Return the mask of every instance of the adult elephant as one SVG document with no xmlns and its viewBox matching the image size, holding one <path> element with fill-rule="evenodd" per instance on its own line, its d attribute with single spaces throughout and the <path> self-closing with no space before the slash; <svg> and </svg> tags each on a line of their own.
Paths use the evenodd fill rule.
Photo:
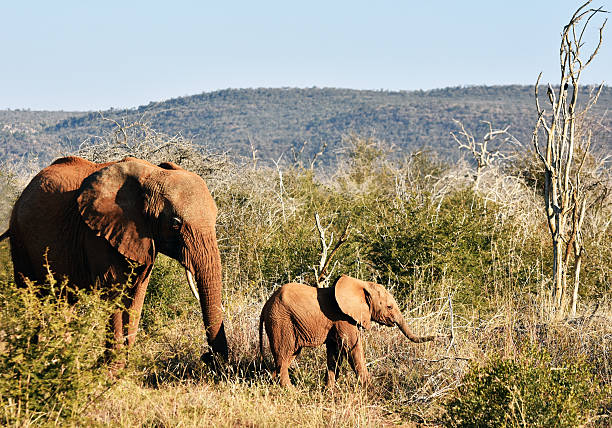
<svg viewBox="0 0 612 428">
<path fill-rule="evenodd" d="M 169 162 L 157 166 L 140 159 L 128 158 L 115 162 L 97 164 L 78 157 L 66 157 L 57 160 L 36 175 L 18 198 L 12 212 L 9 228 L 0 238 L 9 237 L 16 283 L 24 285 L 26 278 L 41 282 L 45 281 L 47 273 L 46 263 L 57 277 L 67 276 L 74 286 L 84 288 L 99 287 L 109 289 L 115 284 L 123 284 L 132 275 L 132 284 L 127 293 L 124 311 L 118 310 L 112 315 L 111 327 L 114 332 L 115 346 L 120 347 L 125 341 L 129 347 L 135 340 L 146 290 L 156 255 L 160 252 L 179 261 L 184 268 L 194 295 L 199 298 L 209 345 L 213 351 L 227 359 L 228 351 L 221 307 L 221 266 L 215 231 L 217 208 L 204 180 L 197 175 Z"/>
</svg>

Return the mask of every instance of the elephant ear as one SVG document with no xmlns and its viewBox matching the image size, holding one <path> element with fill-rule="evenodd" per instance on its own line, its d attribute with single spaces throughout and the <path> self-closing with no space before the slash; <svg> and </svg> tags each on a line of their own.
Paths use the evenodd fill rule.
<svg viewBox="0 0 612 428">
<path fill-rule="evenodd" d="M 335 285 L 335 297 L 341 311 L 356 321 L 366 329 L 370 329 L 371 323 L 371 317 L 370 308 L 368 304 L 367 297 L 366 283 L 357 279 L 342 275 Z"/>
<path fill-rule="evenodd" d="M 173 162 L 167 161 L 159 164 L 158 165 L 160 168 L 168 170 L 183 170 L 183 168 L 182 168 Z"/>
<path fill-rule="evenodd" d="M 104 238 L 125 257 L 140 264 L 149 264 L 153 262 L 155 255 L 154 244 L 151 231 L 144 212 L 146 190 L 142 187 L 143 178 L 149 175 L 147 164 L 131 159 L 126 159 L 101 169 L 87 177 L 83 182 L 78 192 L 77 201 L 79 211 L 86 224 L 99 236 Z"/>
</svg>

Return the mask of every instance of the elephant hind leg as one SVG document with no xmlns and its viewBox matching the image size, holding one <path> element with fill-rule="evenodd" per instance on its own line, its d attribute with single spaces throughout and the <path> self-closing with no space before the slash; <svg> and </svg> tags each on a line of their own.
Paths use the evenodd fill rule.
<svg viewBox="0 0 612 428">
<path fill-rule="evenodd" d="M 289 368 L 296 357 L 300 352 L 302 348 L 298 348 L 293 354 L 288 356 L 284 358 L 280 358 L 276 365 L 276 373 L 279 378 L 280 385 L 284 387 L 291 386 L 291 382 L 289 376 Z"/>
<path fill-rule="evenodd" d="M 326 384 L 326 388 L 333 388 L 335 384 L 335 379 L 338 377 L 340 368 L 342 364 L 344 353 L 341 345 L 334 341 L 331 340 L 326 343 L 327 355 L 327 363 Z"/>
</svg>

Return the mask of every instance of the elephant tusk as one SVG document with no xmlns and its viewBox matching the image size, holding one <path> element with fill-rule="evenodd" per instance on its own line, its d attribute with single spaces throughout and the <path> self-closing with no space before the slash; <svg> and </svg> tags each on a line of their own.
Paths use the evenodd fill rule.
<svg viewBox="0 0 612 428">
<path fill-rule="evenodd" d="M 193 275 L 189 269 L 185 269 L 185 270 L 187 281 L 193 294 L 196 299 L 200 302 L 200 298 L 199 295 L 194 279 Z"/>
</svg>

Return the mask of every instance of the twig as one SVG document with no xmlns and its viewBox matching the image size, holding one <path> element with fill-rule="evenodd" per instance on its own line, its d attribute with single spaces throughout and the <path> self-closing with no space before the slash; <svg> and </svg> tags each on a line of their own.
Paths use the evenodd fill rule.
<svg viewBox="0 0 612 428">
<path fill-rule="evenodd" d="M 411 359 L 411 361 L 422 362 L 435 363 L 448 360 L 461 361 L 471 361 L 472 359 L 473 358 L 461 357 L 444 357 L 437 359 L 433 360 L 421 358 L 417 358 Z"/>
<path fill-rule="evenodd" d="M 452 299 L 450 293 L 448 297 L 451 328 L 451 341 L 446 351 L 447 356 L 449 351 L 455 344 L 454 323 L 454 316 L 453 312 Z"/>
</svg>

